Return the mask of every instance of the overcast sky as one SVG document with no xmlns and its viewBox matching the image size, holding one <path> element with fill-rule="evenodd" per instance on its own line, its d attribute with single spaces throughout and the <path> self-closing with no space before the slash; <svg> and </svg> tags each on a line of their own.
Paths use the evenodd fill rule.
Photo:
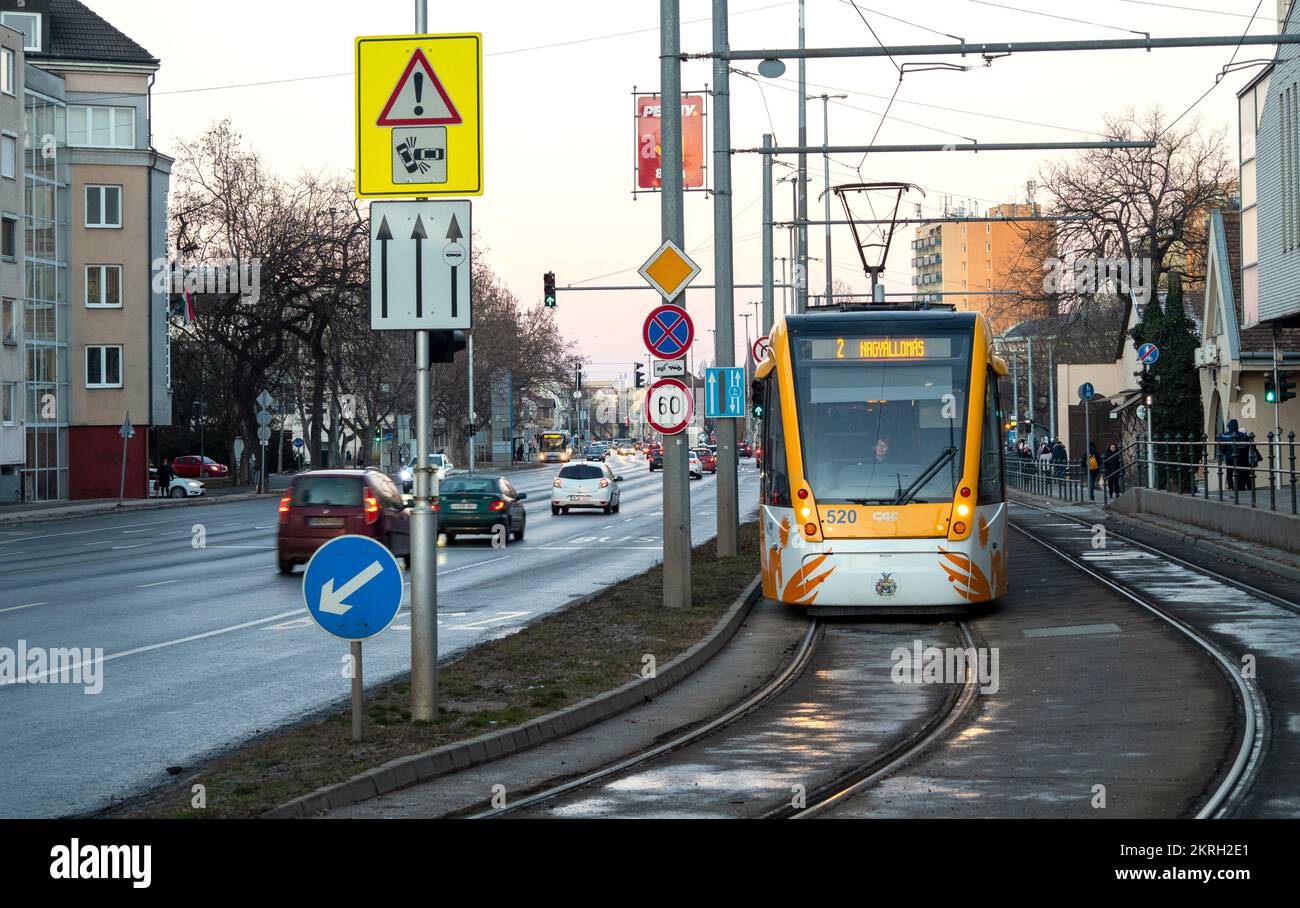
<svg viewBox="0 0 1300 908">
<path fill-rule="evenodd" d="M 542 273 L 554 269 L 559 283 L 641 283 L 635 270 L 660 242 L 659 196 L 632 197 L 635 154 L 631 92 L 658 88 L 658 3 L 653 0 L 429 0 L 430 32 L 482 32 L 487 191 L 473 202 L 477 239 L 492 266 L 527 305 L 540 302 Z M 163 152 L 226 117 L 281 175 L 351 172 L 354 157 L 353 40 L 357 36 L 412 32 L 413 0 L 222 0 L 84 0 L 162 61 L 155 88 L 154 141 Z M 809 93 L 851 93 L 830 106 L 831 144 L 885 143 L 920 143 L 1090 140 L 1106 113 L 1159 106 L 1177 116 L 1208 89 L 1234 50 L 1224 49 L 1027 54 L 957 72 L 911 72 L 902 80 L 890 59 L 808 62 Z M 1161 36 L 1242 34 L 1259 0 L 1167 0 L 1173 6 L 1120 0 L 1004 0 L 1007 5 L 1086 21 L 1069 21 L 967 0 L 864 0 L 861 12 L 884 44 L 946 43 L 950 34 L 973 42 L 1126 37 L 1126 29 Z M 925 188 L 925 214 L 938 214 L 946 197 L 980 207 L 1020 200 L 1046 158 L 1031 152 L 872 155 L 861 167 L 863 181 L 909 181 Z M 648 292 L 560 294 L 558 316 L 562 330 L 589 357 L 592 377 L 613 377 L 643 355 L 639 325 L 657 297 Z M 796 64 L 779 81 L 732 76 L 733 146 L 755 146 L 773 129 L 780 143 L 795 144 L 797 133 Z M 761 171 L 756 156 L 736 155 L 733 166 L 736 282 L 756 283 L 760 277 Z M 796 0 L 730 0 L 732 49 L 797 45 Z M 876 40 L 849 0 L 806 0 L 808 46 L 872 45 Z M 1236 92 L 1257 70 L 1231 73 L 1192 113 L 1206 130 L 1224 129 L 1236 155 Z M 712 283 L 712 207 L 703 193 L 693 193 L 686 199 L 686 247 L 704 269 L 700 283 Z M 710 0 L 682 0 L 682 47 L 687 52 L 710 50 Z M 834 228 L 834 275 L 861 291 L 868 286 L 846 228 Z M 695 355 L 712 360 L 713 296 L 701 290 L 687 295 L 698 333 Z M 887 290 L 910 289 L 910 227 L 897 237 L 886 276 Z M 860 156 L 840 156 L 831 166 L 832 183 L 857 181 Z M 701 89 L 712 80 L 710 62 L 685 64 L 683 88 Z M 1275 33 L 1276 0 L 1263 0 L 1251 33 Z M 822 139 L 822 101 L 809 104 L 809 143 Z M 820 155 L 809 159 L 814 213 L 824 178 Z M 777 186 L 777 220 L 789 217 L 790 184 Z M 736 291 L 737 313 L 750 312 L 757 290 Z M 1252 47 L 1238 54 L 1238 61 L 1272 57 L 1272 48 Z M 822 257 L 823 228 L 812 227 L 809 253 Z M 820 261 L 810 264 L 814 293 L 825 283 Z M 897 86 L 897 97 L 883 126 L 880 117 Z M 775 254 L 788 255 L 781 231 Z M 746 325 L 737 318 L 738 350 Z"/>
</svg>

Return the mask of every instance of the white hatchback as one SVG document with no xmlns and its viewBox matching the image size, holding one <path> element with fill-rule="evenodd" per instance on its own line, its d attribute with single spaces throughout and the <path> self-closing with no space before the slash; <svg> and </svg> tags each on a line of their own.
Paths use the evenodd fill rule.
<svg viewBox="0 0 1300 908">
<path fill-rule="evenodd" d="M 688 477 L 691 479 L 702 479 L 704 474 L 702 463 L 697 455 L 692 451 L 689 456 L 688 465 Z"/>
<path fill-rule="evenodd" d="M 600 508 L 607 514 L 619 512 L 621 495 L 616 484 L 622 482 L 622 477 L 615 475 L 607 464 L 602 463 L 573 463 L 562 468 L 554 480 L 551 495 L 551 508 L 553 516 L 567 512 L 572 508 Z"/>
</svg>

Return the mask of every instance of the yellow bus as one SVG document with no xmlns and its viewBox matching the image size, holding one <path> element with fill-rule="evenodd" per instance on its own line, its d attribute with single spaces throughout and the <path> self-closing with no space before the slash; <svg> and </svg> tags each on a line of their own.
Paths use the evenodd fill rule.
<svg viewBox="0 0 1300 908">
<path fill-rule="evenodd" d="M 860 614 L 957 613 L 1005 594 L 1008 577 L 1006 504 L 998 377 L 1006 374 L 1006 364 L 994 354 L 989 322 L 979 313 L 883 306 L 833 308 L 783 317 L 770 334 L 771 351 L 755 372 L 753 407 L 761 416 L 760 508 L 763 594 L 779 602 L 806 607 L 811 614 Z"/>
<path fill-rule="evenodd" d="M 572 449 L 568 435 L 564 433 L 541 433 L 539 440 L 538 457 L 540 463 L 568 463 L 572 455 Z"/>
</svg>

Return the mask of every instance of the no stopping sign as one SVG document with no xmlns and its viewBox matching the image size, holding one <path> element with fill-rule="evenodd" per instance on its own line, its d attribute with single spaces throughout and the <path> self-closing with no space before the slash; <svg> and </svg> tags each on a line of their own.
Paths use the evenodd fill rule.
<svg viewBox="0 0 1300 908">
<path fill-rule="evenodd" d="M 663 435 L 673 435 L 682 432 L 690 422 L 693 415 L 693 401 L 690 391 L 684 383 L 675 379 L 667 378 L 655 382 L 650 388 L 645 399 L 645 416 L 648 423 Z"/>
</svg>

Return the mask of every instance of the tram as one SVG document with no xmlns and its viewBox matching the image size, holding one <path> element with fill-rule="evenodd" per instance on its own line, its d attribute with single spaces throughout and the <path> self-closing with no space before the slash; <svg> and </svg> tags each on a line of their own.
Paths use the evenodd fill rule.
<svg viewBox="0 0 1300 908">
<path fill-rule="evenodd" d="M 753 404 L 761 419 L 760 522 L 763 590 L 766 597 L 822 615 L 960 613 L 1005 594 L 1008 579 L 1007 520 L 998 377 L 1007 375 L 1007 365 L 994 354 L 991 327 L 980 313 L 874 304 L 864 307 L 830 307 L 780 319 L 770 334 L 770 351 L 755 372 Z"/>
</svg>

